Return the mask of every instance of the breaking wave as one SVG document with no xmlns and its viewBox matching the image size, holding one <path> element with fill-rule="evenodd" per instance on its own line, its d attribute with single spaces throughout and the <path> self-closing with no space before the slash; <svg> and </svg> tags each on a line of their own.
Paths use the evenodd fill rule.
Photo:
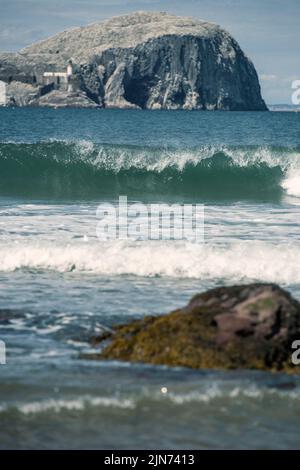
<svg viewBox="0 0 300 470">
<path fill-rule="evenodd" d="M 253 146 L 244 147 L 206 146 L 185 149 L 173 148 L 159 148 L 96 144 L 86 141 L 74 142 L 56 141 L 34 143 L 0 143 L 0 196 L 13 196 L 91 199 L 114 197 L 124 193 L 130 197 L 161 199 L 167 197 L 212 200 L 232 199 L 239 200 L 278 200 L 285 193 L 296 197 L 300 197 L 300 148 L 257 147 Z"/>
<path fill-rule="evenodd" d="M 70 244 L 48 242 L 44 241 L 34 242 L 4 243 L 0 245 L 0 272 L 10 272 L 21 269 L 39 271 L 50 270 L 63 273 L 68 272 L 94 274 L 105 276 L 131 275 L 136 276 L 153 277 L 194 278 L 202 280 L 224 280 L 232 282 L 237 282 L 253 280 L 275 282 L 290 285 L 300 284 L 300 244 L 296 243 L 280 246 L 268 242 L 254 241 L 243 241 L 231 243 L 223 246 L 176 241 L 125 241 L 117 240 L 102 242 L 77 242 Z"/>
</svg>

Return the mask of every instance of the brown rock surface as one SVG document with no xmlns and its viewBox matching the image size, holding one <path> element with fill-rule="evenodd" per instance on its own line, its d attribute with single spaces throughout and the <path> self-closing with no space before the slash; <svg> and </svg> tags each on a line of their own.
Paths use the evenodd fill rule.
<svg viewBox="0 0 300 470">
<path fill-rule="evenodd" d="M 291 364 L 292 342 L 300 337 L 300 304 L 287 292 L 274 284 L 253 284 L 248 285 L 217 288 L 193 297 L 187 306 L 163 316 L 149 316 L 115 328 L 114 333 L 100 353 L 89 356 L 94 359 L 112 359 L 197 368 L 217 368 L 224 369 L 243 368 L 269 370 L 283 370 L 297 373 L 299 368 Z"/>
</svg>

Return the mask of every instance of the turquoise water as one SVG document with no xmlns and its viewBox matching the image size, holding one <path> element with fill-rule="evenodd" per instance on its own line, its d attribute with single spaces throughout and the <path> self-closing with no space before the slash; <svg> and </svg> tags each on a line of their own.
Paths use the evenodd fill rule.
<svg viewBox="0 0 300 470">
<path fill-rule="evenodd" d="M 300 300 L 300 250 L 299 235 L 300 195 L 300 118 L 298 113 L 227 113 L 122 111 L 114 110 L 51 110 L 23 109 L 0 109 L 0 337 L 7 345 L 7 366 L 0 365 L 0 448 L 299 448 L 300 382 L 298 378 L 246 371 L 240 372 L 194 371 L 108 362 L 90 362 L 79 359 L 80 353 L 90 351 L 88 337 L 105 327 L 150 313 L 159 314 L 185 304 L 193 294 L 214 286 L 255 281 L 278 282 Z M 197 203 L 205 206 L 204 230 L 205 244 L 187 240 L 99 240 L 96 234 L 98 205 L 104 202 L 116 205 L 119 195 L 127 195 L 129 202 Z M 161 387 L 168 387 L 168 394 L 161 394 Z"/>
</svg>

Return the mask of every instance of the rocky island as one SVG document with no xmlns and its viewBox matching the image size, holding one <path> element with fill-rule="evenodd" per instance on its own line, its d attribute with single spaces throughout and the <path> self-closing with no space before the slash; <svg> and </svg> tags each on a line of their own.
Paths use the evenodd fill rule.
<svg viewBox="0 0 300 470">
<path fill-rule="evenodd" d="M 267 110 L 262 98 L 257 74 L 253 65 L 230 34 L 217 25 L 203 21 L 161 13 L 138 12 L 86 26 L 74 28 L 32 45 L 16 53 L 0 53 L 0 79 L 6 85 L 6 104 L 13 106 L 85 107 L 149 109 L 227 110 Z"/>
<path fill-rule="evenodd" d="M 300 366 L 292 364 L 293 342 L 300 340 L 300 304 L 290 294 L 274 284 L 251 284 L 246 285 L 216 288 L 193 297 L 187 306 L 165 315 L 148 316 L 125 325 L 116 326 L 113 330 L 105 330 L 103 334 L 90 340 L 94 346 L 103 345 L 100 352 L 85 355 L 85 358 L 104 360 L 108 359 L 187 367 L 198 369 L 253 369 L 300 373 Z"/>
</svg>

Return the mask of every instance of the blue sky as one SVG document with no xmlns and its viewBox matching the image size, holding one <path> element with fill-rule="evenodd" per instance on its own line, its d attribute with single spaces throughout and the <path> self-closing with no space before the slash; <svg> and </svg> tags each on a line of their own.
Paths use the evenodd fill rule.
<svg viewBox="0 0 300 470">
<path fill-rule="evenodd" d="M 50 36 L 55 33 L 73 26 L 86 24 L 108 18 L 112 16 L 140 10 L 155 11 L 166 11 L 174 14 L 192 16 L 218 23 L 230 32 L 238 41 L 243 50 L 253 61 L 259 74 L 264 98 L 269 103 L 291 103 L 291 84 L 293 80 L 300 79 L 300 0 L 156 0 L 5 0 L 0 0 L 0 51 L 15 51 L 37 40 Z"/>
</svg>

